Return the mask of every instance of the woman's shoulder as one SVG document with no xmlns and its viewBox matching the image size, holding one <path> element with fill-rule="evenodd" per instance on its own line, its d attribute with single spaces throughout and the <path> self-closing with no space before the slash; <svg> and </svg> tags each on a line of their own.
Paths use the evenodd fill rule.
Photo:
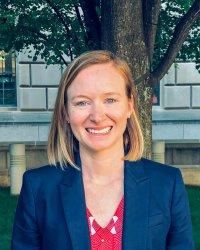
<svg viewBox="0 0 200 250">
<path fill-rule="evenodd" d="M 150 178 L 158 180 L 159 182 L 168 183 L 166 182 L 171 181 L 173 182 L 180 178 L 181 181 L 182 177 L 181 172 L 179 168 L 165 164 L 143 158 L 141 159 L 142 165 L 146 173 Z"/>
<path fill-rule="evenodd" d="M 141 159 L 142 164 L 145 168 L 146 169 L 150 171 L 155 171 L 155 170 L 159 172 L 164 172 L 165 174 L 165 172 L 173 175 L 174 174 L 178 171 L 180 170 L 177 167 L 168 165 L 163 163 L 158 162 L 144 158 Z"/>
<path fill-rule="evenodd" d="M 160 182 L 171 184 L 178 179 L 182 179 L 181 173 L 179 169 L 173 166 L 171 166 L 157 162 L 143 158 L 139 160 L 134 162 L 129 162 L 124 166 L 127 166 L 124 172 L 129 174 L 138 180 L 150 179 L 151 183 L 162 183 Z"/>
<path fill-rule="evenodd" d="M 25 180 L 29 180 L 30 182 L 34 182 L 34 186 L 37 183 L 43 183 L 43 184 L 52 182 L 53 183 L 58 183 L 63 179 L 64 175 L 65 175 L 69 174 L 67 173 L 73 171 L 71 166 L 68 166 L 62 169 L 59 163 L 54 166 L 55 165 L 48 165 L 42 166 L 32 169 L 28 169 L 24 174 L 23 179 Z"/>
<path fill-rule="evenodd" d="M 25 173 L 24 174 L 25 176 L 29 176 L 33 178 L 38 176 L 42 176 L 41 177 L 45 175 L 45 176 L 50 175 L 58 175 L 62 173 L 62 170 L 59 164 L 55 165 L 57 166 L 49 165 L 40 166 L 35 168 L 27 169 Z"/>
<path fill-rule="evenodd" d="M 36 168 L 27 170 L 24 174 L 23 177 L 23 181 L 22 190 L 30 190 L 34 193 L 35 197 L 45 197 L 51 194 L 55 193 L 59 191 L 60 185 L 64 184 L 66 179 L 71 179 L 71 177 L 73 177 L 75 171 L 78 171 L 71 166 L 65 167 L 63 170 L 58 163 L 56 166 L 48 165 L 43 166 Z"/>
</svg>

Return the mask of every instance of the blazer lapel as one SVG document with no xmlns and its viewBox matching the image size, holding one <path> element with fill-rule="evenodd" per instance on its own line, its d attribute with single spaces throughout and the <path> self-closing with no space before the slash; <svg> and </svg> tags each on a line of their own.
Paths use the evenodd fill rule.
<svg viewBox="0 0 200 250">
<path fill-rule="evenodd" d="M 71 167 L 69 167 L 64 174 L 63 182 L 60 186 L 61 199 L 68 228 L 71 239 L 72 245 L 73 250 L 90 250 L 90 240 L 89 231 L 86 212 L 85 198 L 81 171 L 79 171 Z"/>
<path fill-rule="evenodd" d="M 125 196 L 124 205 L 124 213 L 123 236 L 123 241 L 122 239 L 123 246 L 123 250 L 145 250 L 146 248 L 148 233 L 148 219 L 149 197 L 149 180 L 144 171 L 141 161 L 136 162 L 125 162 L 124 181 L 124 198 Z"/>
</svg>

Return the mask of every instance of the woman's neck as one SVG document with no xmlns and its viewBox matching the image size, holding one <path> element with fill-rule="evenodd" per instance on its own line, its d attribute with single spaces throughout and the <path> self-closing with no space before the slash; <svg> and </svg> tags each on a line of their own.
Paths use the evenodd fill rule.
<svg viewBox="0 0 200 250">
<path fill-rule="evenodd" d="M 82 168 L 83 176 L 84 181 L 92 181 L 101 184 L 106 184 L 123 178 L 124 172 L 124 159 L 123 161 L 124 154 L 121 150 L 121 152 L 116 151 L 112 154 L 108 152 L 108 153 L 101 154 L 97 153 L 89 154 L 81 150 L 80 151 L 80 155 L 82 164 Z"/>
</svg>

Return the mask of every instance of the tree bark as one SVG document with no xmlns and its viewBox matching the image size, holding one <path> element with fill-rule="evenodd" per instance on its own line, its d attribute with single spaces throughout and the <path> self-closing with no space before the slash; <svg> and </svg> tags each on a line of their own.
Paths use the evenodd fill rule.
<svg viewBox="0 0 200 250">
<path fill-rule="evenodd" d="M 137 101 L 139 109 L 139 117 L 141 124 L 143 134 L 144 138 L 144 149 L 143 156 L 149 159 L 151 159 L 152 141 L 152 107 L 153 89 L 151 85 L 149 84 L 149 80 L 145 81 L 144 81 L 136 86 L 137 96 Z"/>
<path fill-rule="evenodd" d="M 200 15 L 200 0 L 195 0 L 190 9 L 180 20 L 174 31 L 174 33 L 168 49 L 163 58 L 155 70 L 151 73 L 151 62 L 152 64 L 157 24 L 160 10 L 161 0 L 127 0 L 123 1 L 117 0 L 102 0 L 101 34 L 101 47 L 104 49 L 108 49 L 127 61 L 132 71 L 136 86 L 140 120 L 142 127 L 144 136 L 145 146 L 144 157 L 151 158 L 152 123 L 152 105 L 153 89 L 155 86 L 168 70 L 174 61 L 193 24 Z"/>
<path fill-rule="evenodd" d="M 96 49 L 100 49 L 101 45 L 100 46 L 101 36 L 101 32 L 100 34 L 101 26 L 100 21 L 98 17 L 97 13 L 95 9 L 95 4 L 94 0 L 80 0 L 79 2 L 84 14 L 84 18 L 85 24 L 88 30 L 88 36 L 89 40 L 93 43 L 93 47 Z"/>
<path fill-rule="evenodd" d="M 150 62 L 152 62 L 153 58 L 154 48 L 156 33 L 157 29 L 158 19 L 160 11 L 161 5 L 161 0 L 144 0 L 142 1 L 143 5 L 143 20 L 145 39 L 146 43 L 147 51 L 149 58 Z"/>
<path fill-rule="evenodd" d="M 143 9 L 142 0 L 138 1 L 127 0 L 122 3 L 120 0 L 109 0 L 111 1 L 104 0 L 102 3 L 102 17 L 101 22 L 102 26 L 101 33 L 101 47 L 111 51 L 127 61 L 131 69 L 133 77 L 136 81 L 143 75 L 150 72 L 150 59 L 146 44 L 143 20 Z M 152 119 L 152 87 L 148 84 L 148 79 L 142 80 L 142 78 L 137 86 L 137 94 L 140 119 L 143 131 L 145 144 L 144 156 L 151 159 L 151 153 L 152 125 L 151 127 Z"/>
</svg>

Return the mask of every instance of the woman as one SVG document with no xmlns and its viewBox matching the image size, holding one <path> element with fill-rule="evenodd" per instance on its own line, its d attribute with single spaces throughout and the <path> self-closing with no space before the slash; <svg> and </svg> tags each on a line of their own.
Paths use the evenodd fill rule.
<svg viewBox="0 0 200 250">
<path fill-rule="evenodd" d="M 141 158 L 143 150 L 143 138 L 137 115 L 137 109 L 134 85 L 129 68 L 126 63 L 108 51 L 92 51 L 84 54 L 74 60 L 67 68 L 61 80 L 56 101 L 48 142 L 48 153 L 50 165 L 41 168 L 28 171 L 24 174 L 23 184 L 17 208 L 12 239 L 12 250 L 65 250 L 109 249 L 120 250 L 190 250 L 194 249 L 192 237 L 192 229 L 186 193 L 180 172 L 178 169 L 163 165 Z"/>
</svg>

